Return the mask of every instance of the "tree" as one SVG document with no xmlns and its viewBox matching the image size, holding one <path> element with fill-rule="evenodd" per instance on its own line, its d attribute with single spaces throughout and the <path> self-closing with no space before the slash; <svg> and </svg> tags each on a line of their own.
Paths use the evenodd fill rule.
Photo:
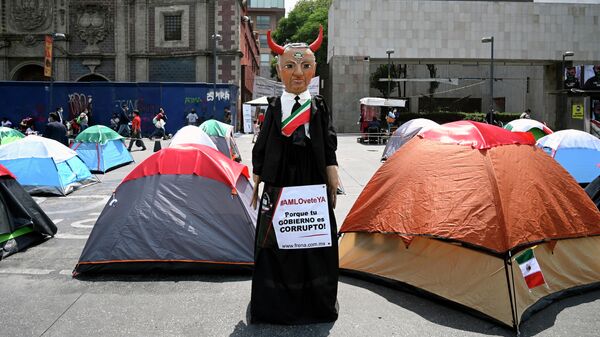
<svg viewBox="0 0 600 337">
<path fill-rule="evenodd" d="M 380 91 L 383 97 L 389 97 L 390 93 L 388 93 L 388 81 L 378 81 L 383 78 L 388 79 L 388 64 L 383 64 L 378 66 L 374 72 L 371 76 L 370 81 L 370 86 Z M 397 77 L 398 74 L 397 69 L 392 63 L 390 66 L 390 74 L 392 79 Z M 391 82 L 390 86 L 390 90 L 393 91 L 397 85 L 397 82 Z"/>
<path fill-rule="evenodd" d="M 327 47 L 328 11 L 331 4 L 332 0 L 300 0 L 286 18 L 281 19 L 276 29 L 272 35 L 274 41 L 283 46 L 287 43 L 292 42 L 305 42 L 310 44 L 318 37 L 319 25 L 323 25 L 323 34 L 324 32 L 323 42 L 320 48 L 315 54 L 317 65 L 317 75 L 325 73 L 327 66 Z M 275 66 L 275 62 L 271 64 L 271 73 L 272 77 L 277 77 Z"/>
</svg>

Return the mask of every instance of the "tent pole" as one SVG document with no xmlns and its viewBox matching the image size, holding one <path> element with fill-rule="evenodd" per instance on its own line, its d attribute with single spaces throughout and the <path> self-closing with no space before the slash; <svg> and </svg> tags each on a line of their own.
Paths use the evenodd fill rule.
<svg viewBox="0 0 600 337">
<path fill-rule="evenodd" d="M 513 328 L 517 331 L 518 331 L 518 327 L 513 300 L 511 285 L 509 276 L 508 271 L 507 256 L 505 255 L 503 259 L 505 271 L 506 280 L 508 288 L 510 305 L 511 305 L 511 311 L 513 319 Z"/>
<path fill-rule="evenodd" d="M 512 253 L 509 249 L 508 253 L 510 270 L 511 270 L 511 278 L 513 291 L 513 295 L 515 310 L 515 317 L 518 318 L 518 311 L 516 294 L 514 278 L 513 264 L 512 257 Z M 518 336 L 520 336 L 519 324 L 516 324 L 517 337 Z"/>
</svg>

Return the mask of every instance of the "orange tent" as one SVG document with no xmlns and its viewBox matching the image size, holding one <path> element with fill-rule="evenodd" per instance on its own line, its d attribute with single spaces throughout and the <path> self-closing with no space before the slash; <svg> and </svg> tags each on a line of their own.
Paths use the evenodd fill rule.
<svg viewBox="0 0 600 337">
<path fill-rule="evenodd" d="M 568 173 L 550 157 L 521 135 L 512 138 L 501 128 L 489 129 L 476 123 L 461 122 L 454 126 L 461 130 L 458 138 L 452 134 L 452 125 L 432 130 L 408 142 L 376 172 L 357 200 L 340 229 L 344 235 L 340 244 L 340 267 L 404 283 L 475 310 L 490 318 L 515 328 L 529 314 L 538 309 L 535 305 L 541 298 L 576 287 L 597 284 L 600 278 L 600 212 Z M 529 290 L 514 259 L 523 249 L 535 245 L 535 255 L 548 285 Z M 479 139 L 472 142 L 466 141 L 465 129 L 473 128 Z"/>
</svg>

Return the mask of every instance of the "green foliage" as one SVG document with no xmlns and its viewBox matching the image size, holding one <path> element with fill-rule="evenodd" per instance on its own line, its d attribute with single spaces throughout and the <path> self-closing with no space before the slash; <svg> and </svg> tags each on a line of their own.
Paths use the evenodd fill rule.
<svg viewBox="0 0 600 337">
<path fill-rule="evenodd" d="M 379 79 L 384 78 L 388 78 L 388 64 L 383 64 L 378 66 L 371 76 L 370 81 L 370 86 L 380 91 L 383 97 L 389 97 L 388 88 L 388 82 L 380 82 Z M 398 73 L 397 68 L 391 63 L 390 70 L 391 78 L 398 78 Z M 393 91 L 399 83 L 395 82 L 391 82 L 390 89 L 393 93 Z"/>
<path fill-rule="evenodd" d="M 319 50 L 315 54 L 317 65 L 317 75 L 322 74 L 327 66 L 328 18 L 328 11 L 331 4 L 332 0 L 299 0 L 293 10 L 289 12 L 288 17 L 281 19 L 276 29 L 272 35 L 274 41 L 283 46 L 285 43 L 294 42 L 304 42 L 310 44 L 318 37 L 319 25 L 323 25 L 323 31 L 324 35 L 323 42 Z M 271 63 L 271 76 L 276 75 L 275 69 L 276 63 Z"/>
</svg>

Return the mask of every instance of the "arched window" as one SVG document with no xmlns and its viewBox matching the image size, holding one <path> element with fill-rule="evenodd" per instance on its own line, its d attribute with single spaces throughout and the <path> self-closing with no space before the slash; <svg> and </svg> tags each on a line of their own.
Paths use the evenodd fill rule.
<svg viewBox="0 0 600 337">
<path fill-rule="evenodd" d="M 110 80 L 102 75 L 96 73 L 92 73 L 83 76 L 78 79 L 77 82 L 107 82 Z"/>
<path fill-rule="evenodd" d="M 42 65 L 36 64 L 26 64 L 23 65 L 15 71 L 12 77 L 12 80 L 17 81 L 46 81 L 50 79 L 44 76 L 44 69 Z"/>
</svg>

